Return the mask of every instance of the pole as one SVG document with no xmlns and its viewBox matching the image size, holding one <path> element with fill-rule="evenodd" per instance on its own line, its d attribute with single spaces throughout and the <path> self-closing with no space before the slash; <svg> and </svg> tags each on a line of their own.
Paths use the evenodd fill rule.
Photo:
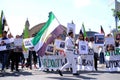
<svg viewBox="0 0 120 80">
<path fill-rule="evenodd" d="M 118 25 L 117 20 L 118 22 L 117 10 L 117 0 L 115 0 L 115 23 L 116 29 L 118 32 L 118 28 L 117 27 Z"/>
</svg>

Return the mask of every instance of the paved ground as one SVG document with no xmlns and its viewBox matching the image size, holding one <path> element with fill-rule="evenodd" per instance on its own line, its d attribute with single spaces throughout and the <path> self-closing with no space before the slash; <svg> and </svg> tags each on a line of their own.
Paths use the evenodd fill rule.
<svg viewBox="0 0 120 80">
<path fill-rule="evenodd" d="M 74 76 L 70 73 L 72 72 L 63 72 L 63 76 L 62 77 L 57 73 L 59 72 L 45 72 L 37 70 L 30 70 L 28 69 L 20 70 L 19 74 L 18 72 L 11 72 L 8 70 L 6 70 L 5 75 L 3 78 L 2 73 L 0 73 L 0 80 L 120 80 L 120 72 L 109 72 L 105 71 L 101 68 L 99 68 L 99 71 L 82 71 L 78 72 L 81 74 L 78 76 Z"/>
</svg>

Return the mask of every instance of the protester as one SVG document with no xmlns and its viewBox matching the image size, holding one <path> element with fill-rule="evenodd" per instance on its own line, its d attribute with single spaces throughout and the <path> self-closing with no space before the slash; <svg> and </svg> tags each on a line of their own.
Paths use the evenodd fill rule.
<svg viewBox="0 0 120 80">
<path fill-rule="evenodd" d="M 98 69 L 97 70 L 98 63 L 97 62 L 99 58 L 98 55 L 98 46 L 94 43 L 94 39 L 91 39 L 92 44 L 93 42 L 93 47 L 92 47 L 94 51 L 94 65 L 96 72 Z"/>
<path fill-rule="evenodd" d="M 69 32 L 68 34 L 68 38 L 67 36 L 65 42 L 66 43 L 65 47 L 65 51 L 67 60 L 67 63 L 61 67 L 58 71 L 61 76 L 63 76 L 62 72 L 63 70 L 63 69 L 72 67 L 72 71 L 73 75 L 79 75 L 77 72 L 77 68 L 75 59 L 74 58 L 74 52 L 75 46 L 73 36 L 73 32 Z"/>
<path fill-rule="evenodd" d="M 0 51 L 0 53 L 2 57 L 2 72 L 6 71 L 4 69 L 6 66 L 8 58 L 9 52 L 8 50 L 3 50 L 5 51 Z M 7 32 L 5 31 L 3 31 L 2 37 L 1 41 L 2 39 L 1 44 L 1 46 L 6 46 L 7 43 L 3 40 L 7 40 L 8 39 L 7 36 Z"/>
<path fill-rule="evenodd" d="M 27 67 L 31 67 L 29 68 L 32 69 L 32 61 L 33 59 L 34 68 L 38 69 L 37 68 L 37 65 L 36 67 L 37 61 L 37 55 L 34 49 L 34 47 L 30 47 L 32 48 L 29 48 L 29 52 L 27 62 Z M 34 35 L 33 33 L 32 37 L 36 36 Z"/>
<path fill-rule="evenodd" d="M 19 72 L 19 68 L 18 70 L 20 60 L 20 58 L 23 62 L 24 58 L 22 51 L 22 46 L 15 46 L 14 52 L 12 56 L 11 54 L 12 57 L 11 60 L 12 61 L 11 64 L 11 71 L 15 70 L 14 69 L 18 72 Z M 18 35 L 16 35 L 16 39 L 20 39 L 20 36 Z M 15 65 L 15 69 L 14 67 Z"/>
<path fill-rule="evenodd" d="M 99 46 L 99 54 L 100 58 L 99 56 L 99 62 L 102 66 L 102 68 L 105 61 L 104 56 L 103 46 Z"/>
</svg>

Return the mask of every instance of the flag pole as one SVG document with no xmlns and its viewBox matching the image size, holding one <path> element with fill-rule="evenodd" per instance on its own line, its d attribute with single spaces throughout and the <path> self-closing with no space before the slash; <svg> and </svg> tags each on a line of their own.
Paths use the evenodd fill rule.
<svg viewBox="0 0 120 80">
<path fill-rule="evenodd" d="M 55 17 L 59 24 L 61 24 L 57 18 L 54 13 L 53 13 Z"/>
<path fill-rule="evenodd" d="M 118 22 L 117 10 L 117 0 L 115 0 L 115 23 L 116 29 L 118 32 L 118 28 L 117 27 L 118 25 L 117 20 Z"/>
</svg>

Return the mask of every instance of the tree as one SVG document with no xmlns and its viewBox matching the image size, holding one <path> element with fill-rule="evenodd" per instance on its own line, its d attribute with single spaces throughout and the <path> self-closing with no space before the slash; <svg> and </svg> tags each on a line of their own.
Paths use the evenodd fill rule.
<svg viewBox="0 0 120 80">
<path fill-rule="evenodd" d="M 120 21 L 120 12 L 118 10 L 116 13 L 115 9 L 112 9 L 114 18 L 116 15 Z"/>
</svg>

